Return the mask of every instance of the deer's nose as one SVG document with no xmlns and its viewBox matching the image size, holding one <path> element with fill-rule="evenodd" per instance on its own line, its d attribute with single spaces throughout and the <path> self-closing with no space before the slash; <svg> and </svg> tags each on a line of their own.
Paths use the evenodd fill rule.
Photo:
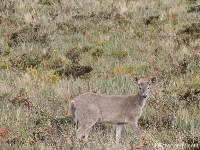
<svg viewBox="0 0 200 150">
<path fill-rule="evenodd" d="M 147 98 L 147 95 L 142 95 L 143 98 Z"/>
</svg>

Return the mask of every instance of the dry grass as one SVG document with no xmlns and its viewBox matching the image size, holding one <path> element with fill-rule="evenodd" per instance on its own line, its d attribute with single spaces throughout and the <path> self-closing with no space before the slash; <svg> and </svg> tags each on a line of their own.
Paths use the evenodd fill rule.
<svg viewBox="0 0 200 150">
<path fill-rule="evenodd" d="M 159 82 L 152 90 L 152 92 L 139 123 L 142 133 L 140 139 L 135 140 L 128 126 L 123 133 L 120 149 L 128 150 L 163 149 L 163 147 L 156 148 L 154 144 L 185 144 L 184 149 L 199 150 L 191 147 L 192 143 L 200 146 L 199 134 L 200 128 L 200 104 L 199 85 L 200 77 L 199 73 L 200 67 L 200 22 L 199 7 L 200 3 L 196 0 L 169 0 L 165 1 L 155 0 L 136 0 L 132 1 L 108 0 L 58 0 L 33 0 L 29 1 L 17 0 L 1 0 L 0 5 L 0 113 L 0 149 L 68 149 L 72 150 L 81 149 L 106 149 L 114 149 L 114 130 L 110 124 L 99 124 L 95 126 L 91 133 L 88 144 L 76 141 L 74 136 L 75 130 L 72 120 L 67 116 L 66 111 L 70 99 L 79 94 L 88 91 L 98 92 L 110 94 L 128 94 L 137 92 L 131 81 L 133 77 L 157 76 Z M 180 149 L 180 147 L 168 147 L 167 149 Z"/>
</svg>

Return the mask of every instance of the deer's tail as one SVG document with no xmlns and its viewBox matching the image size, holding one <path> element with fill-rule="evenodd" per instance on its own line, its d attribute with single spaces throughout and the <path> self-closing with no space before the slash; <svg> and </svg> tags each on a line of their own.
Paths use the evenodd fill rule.
<svg viewBox="0 0 200 150">
<path fill-rule="evenodd" d="M 75 120 L 75 113 L 76 109 L 75 105 L 75 101 L 72 100 L 69 106 L 69 110 L 68 108 L 69 113 L 74 120 Z"/>
<path fill-rule="evenodd" d="M 75 123 L 76 128 L 78 128 L 78 120 L 76 114 L 76 109 L 75 102 L 76 101 L 72 100 L 69 106 L 69 109 L 68 110 L 70 115 L 74 121 Z"/>
</svg>

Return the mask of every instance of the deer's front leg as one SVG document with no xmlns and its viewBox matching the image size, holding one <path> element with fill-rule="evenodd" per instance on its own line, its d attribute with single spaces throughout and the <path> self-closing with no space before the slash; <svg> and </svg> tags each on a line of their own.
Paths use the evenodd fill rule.
<svg viewBox="0 0 200 150">
<path fill-rule="evenodd" d="M 130 125 L 133 131 L 134 136 L 137 137 L 140 135 L 140 130 L 137 123 L 130 123 Z"/>
<path fill-rule="evenodd" d="M 124 125 L 122 124 L 117 124 L 116 127 L 116 134 L 115 141 L 116 139 L 116 144 L 119 144 L 121 136 L 121 132 L 123 128 Z"/>
</svg>

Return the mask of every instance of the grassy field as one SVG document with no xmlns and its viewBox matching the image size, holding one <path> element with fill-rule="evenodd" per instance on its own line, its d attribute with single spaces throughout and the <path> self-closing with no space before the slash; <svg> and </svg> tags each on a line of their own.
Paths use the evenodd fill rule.
<svg viewBox="0 0 200 150">
<path fill-rule="evenodd" d="M 178 150 L 182 149 L 189 150 L 200 150 L 200 1 L 196 0 L 120 0 L 19 0 L 0 0 L 0 150 L 14 150 L 64 149 L 75 150 L 87 149 L 94 150 L 108 150 L 113 149 L 114 141 L 114 131 L 111 124 L 96 124 L 89 137 L 89 143 L 87 144 L 75 140 L 75 130 L 74 125 L 66 113 L 67 107 L 71 99 L 75 96 L 88 91 L 111 94 L 135 94 L 137 90 L 136 86 L 131 82 L 134 77 L 140 77 L 157 76 L 158 83 L 154 86 L 139 123 L 141 130 L 141 137 L 137 141 L 133 136 L 128 126 L 122 133 L 121 150 L 150 150 L 159 149 Z"/>
</svg>

